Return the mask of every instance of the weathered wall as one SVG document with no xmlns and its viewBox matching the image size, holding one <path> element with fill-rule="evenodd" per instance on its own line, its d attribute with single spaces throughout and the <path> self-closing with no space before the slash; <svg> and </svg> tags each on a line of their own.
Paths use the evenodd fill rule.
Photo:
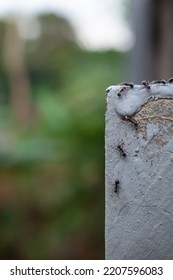
<svg viewBox="0 0 173 280">
<path fill-rule="evenodd" d="M 106 228 L 105 232 L 106 246 L 106 259 L 173 259 L 173 136 L 173 99 L 149 100 L 133 118 L 138 122 L 138 127 L 129 121 L 120 119 L 114 109 L 114 96 L 110 91 L 107 96 L 106 128 L 105 133 L 106 169 L 105 175 L 106 185 Z M 127 156 L 123 156 L 122 150 L 117 148 L 119 144 Z"/>
</svg>

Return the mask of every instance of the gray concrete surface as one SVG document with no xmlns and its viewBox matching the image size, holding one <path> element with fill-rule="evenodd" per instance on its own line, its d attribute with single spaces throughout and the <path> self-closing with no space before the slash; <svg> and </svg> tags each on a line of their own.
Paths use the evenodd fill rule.
<svg viewBox="0 0 173 280">
<path fill-rule="evenodd" d="M 107 96 L 106 129 L 105 127 L 105 156 L 106 212 L 105 229 L 106 259 L 149 259 L 173 259 L 173 100 L 169 99 L 149 100 L 132 118 L 138 123 L 138 127 L 128 120 L 123 120 L 116 114 L 114 106 L 114 96 L 109 92 Z"/>
</svg>

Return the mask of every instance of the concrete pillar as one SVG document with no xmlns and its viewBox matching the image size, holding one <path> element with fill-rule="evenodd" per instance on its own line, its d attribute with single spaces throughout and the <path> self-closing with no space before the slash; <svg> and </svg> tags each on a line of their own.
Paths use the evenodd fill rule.
<svg viewBox="0 0 173 280">
<path fill-rule="evenodd" d="M 105 231 L 106 253 L 106 259 L 149 259 L 173 259 L 173 98 L 173 87 L 171 78 L 169 83 L 157 83 L 150 84 L 144 83 L 138 86 L 128 85 L 111 86 L 107 90 L 107 106 L 105 136 L 105 150 L 106 154 L 105 159 L 106 169 L 105 173 L 106 193 L 106 227 Z"/>
</svg>

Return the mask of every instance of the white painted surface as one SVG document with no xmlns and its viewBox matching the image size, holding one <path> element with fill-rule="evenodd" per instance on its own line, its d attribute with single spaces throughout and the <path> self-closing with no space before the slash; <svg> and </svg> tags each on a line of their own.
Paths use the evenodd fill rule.
<svg viewBox="0 0 173 280">
<path fill-rule="evenodd" d="M 143 85 L 136 85 L 132 88 L 128 86 L 120 85 L 114 85 L 107 88 L 106 91 L 113 96 L 114 102 L 115 111 L 121 116 L 131 116 L 138 111 L 139 111 L 142 106 L 150 99 L 154 99 L 173 98 L 173 84 L 167 83 L 165 84 L 149 84 L 150 88 L 151 89 L 147 89 L 147 87 Z M 122 94 L 120 95 L 122 96 L 118 96 L 118 93 Z"/>
</svg>

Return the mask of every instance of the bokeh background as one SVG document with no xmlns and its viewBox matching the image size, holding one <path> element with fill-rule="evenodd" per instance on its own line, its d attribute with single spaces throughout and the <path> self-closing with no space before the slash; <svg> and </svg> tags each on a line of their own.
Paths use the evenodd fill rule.
<svg viewBox="0 0 173 280">
<path fill-rule="evenodd" d="M 105 104 L 105 89 L 110 85 L 130 80 L 137 83 L 145 79 L 149 80 L 161 78 L 171 78 L 173 67 L 172 59 L 173 49 L 173 2 L 169 0 L 148 0 L 144 1 L 132 0 L 31 0 L 27 2 L 20 0 L 0 0 L 0 7 L 0 259 L 104 259 L 104 126 Z"/>
</svg>

